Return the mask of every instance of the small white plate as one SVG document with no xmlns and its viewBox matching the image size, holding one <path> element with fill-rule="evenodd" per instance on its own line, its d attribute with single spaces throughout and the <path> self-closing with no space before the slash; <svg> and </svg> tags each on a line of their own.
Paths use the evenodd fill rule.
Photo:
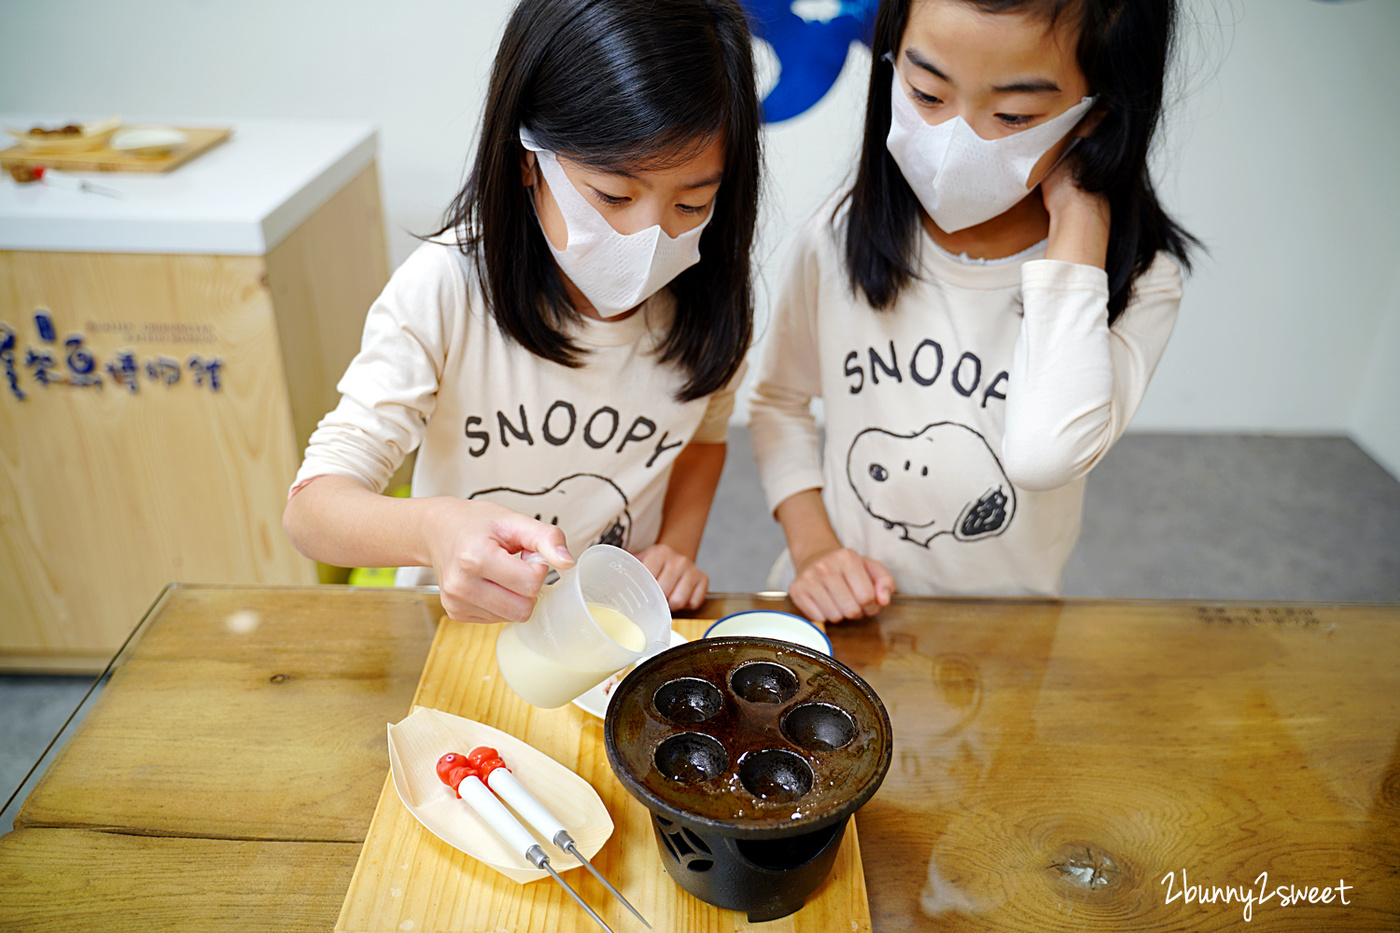
<svg viewBox="0 0 1400 933">
<path fill-rule="evenodd" d="M 635 664 L 609 677 L 601 683 L 575 698 L 572 703 L 579 708 L 601 719 L 604 718 L 614 690 L 621 680 L 636 666 Z M 672 629 L 669 647 L 675 647 L 688 643 L 688 639 Z"/>
<path fill-rule="evenodd" d="M 188 135 L 177 129 L 166 127 L 130 127 L 118 130 L 109 143 L 109 148 L 134 155 L 153 156 L 163 155 L 170 152 L 189 141 Z"/>
<path fill-rule="evenodd" d="M 805 646 L 827 655 L 832 656 L 832 645 L 826 634 L 811 622 L 797 615 L 773 610 L 751 610 L 733 614 L 719 620 L 704 633 L 705 638 L 736 636 L 763 637 L 786 641 Z"/>
</svg>

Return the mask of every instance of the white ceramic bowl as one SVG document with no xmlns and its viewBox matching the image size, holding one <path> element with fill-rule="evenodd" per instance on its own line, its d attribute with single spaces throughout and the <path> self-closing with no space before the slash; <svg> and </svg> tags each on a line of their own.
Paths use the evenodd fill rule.
<svg viewBox="0 0 1400 933">
<path fill-rule="evenodd" d="M 636 665 L 635 664 L 610 676 L 601 683 L 572 700 L 573 705 L 601 719 L 604 718 L 614 690 L 621 681 Z M 688 643 L 688 639 L 672 629 L 669 648 Z"/>
<path fill-rule="evenodd" d="M 805 646 L 829 656 L 833 653 L 831 642 L 824 632 L 811 622 L 797 615 L 773 610 L 752 610 L 733 614 L 717 621 L 704 634 L 705 638 L 737 636 L 747 636 L 777 639 Z"/>
<path fill-rule="evenodd" d="M 112 150 L 134 155 L 155 157 L 166 154 L 187 143 L 189 139 L 187 134 L 177 129 L 166 127 L 129 127 L 117 131 L 110 141 L 109 146 Z"/>
</svg>

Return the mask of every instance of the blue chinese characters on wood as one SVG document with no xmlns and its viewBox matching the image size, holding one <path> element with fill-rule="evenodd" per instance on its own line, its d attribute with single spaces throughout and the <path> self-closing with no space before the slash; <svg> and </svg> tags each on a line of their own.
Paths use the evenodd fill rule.
<svg viewBox="0 0 1400 933">
<path fill-rule="evenodd" d="M 131 394 L 140 393 L 143 373 L 147 383 L 168 388 L 180 382 L 184 372 L 188 372 L 193 386 L 217 393 L 222 387 L 224 361 L 216 356 L 191 354 L 183 361 L 163 353 L 142 358 L 131 348 L 118 349 L 104 362 L 93 352 L 84 333 L 72 331 L 60 340 L 52 312 L 40 307 L 33 314 L 33 338 L 26 342 L 10 322 L 0 321 L 0 365 L 10 397 L 20 401 L 30 398 L 33 390 L 59 386 L 102 389 L 107 382 Z M 151 340 L 167 343 L 184 332 L 174 325 L 146 325 Z M 209 341 L 213 334 L 197 331 L 195 335 Z"/>
</svg>

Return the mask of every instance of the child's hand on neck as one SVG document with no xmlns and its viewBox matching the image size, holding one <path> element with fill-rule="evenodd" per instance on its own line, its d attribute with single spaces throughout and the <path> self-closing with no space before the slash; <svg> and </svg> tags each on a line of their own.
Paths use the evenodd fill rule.
<svg viewBox="0 0 1400 933">
<path fill-rule="evenodd" d="M 1107 197 L 1100 193 L 1085 192 L 1075 182 L 1069 165 L 1061 164 L 1052 171 L 1041 184 L 1041 197 L 1027 199 L 1041 202 L 1049 215 L 1049 231 L 1046 258 L 1105 268 L 1106 264 L 1111 212 Z"/>
</svg>

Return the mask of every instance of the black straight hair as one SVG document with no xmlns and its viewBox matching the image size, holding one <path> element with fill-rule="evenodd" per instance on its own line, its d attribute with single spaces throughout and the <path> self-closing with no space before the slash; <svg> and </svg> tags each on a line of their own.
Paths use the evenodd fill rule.
<svg viewBox="0 0 1400 933">
<path fill-rule="evenodd" d="M 1080 140 L 1067 157 L 1077 184 L 1086 191 L 1105 194 L 1110 206 L 1110 236 L 1106 266 L 1109 291 L 1109 322 L 1115 322 L 1131 299 L 1133 282 L 1150 267 L 1158 251 L 1165 251 L 1190 270 L 1190 249 L 1201 245 L 1160 206 L 1149 172 L 1148 155 L 1161 116 L 1168 64 L 1172 55 L 1177 11 L 1175 0 L 961 0 L 989 13 L 1028 13 L 1052 25 L 1062 16 L 1074 17 L 1079 29 L 1076 59 L 1103 116 L 1092 134 Z M 845 241 L 847 270 L 853 290 L 860 290 L 875 309 L 891 308 L 902 289 L 917 276 L 916 253 L 920 219 L 920 203 L 885 146 L 891 119 L 893 66 L 914 0 L 881 0 L 872 37 L 872 66 L 861 155 L 855 182 L 837 209 L 849 204 Z"/>
<path fill-rule="evenodd" d="M 679 165 L 718 138 L 725 150 L 722 181 L 700 244 L 700 260 L 669 283 L 675 302 L 675 317 L 660 346 L 660 361 L 677 364 L 687 378 L 677 395 L 681 402 L 703 397 L 724 386 L 739 368 L 752 336 L 753 306 L 750 264 L 760 182 L 760 115 L 747 19 L 735 0 L 522 0 L 509 18 L 495 58 L 477 149 L 466 183 L 447 210 L 439 235 L 455 230 L 460 250 L 474 262 L 489 311 L 504 334 L 537 356 L 571 367 L 584 365 L 584 351 L 571 341 L 564 328 L 577 317 L 535 214 L 531 190 L 523 185 L 519 127 L 527 127 L 542 147 L 604 172 L 646 170 Z"/>
</svg>

